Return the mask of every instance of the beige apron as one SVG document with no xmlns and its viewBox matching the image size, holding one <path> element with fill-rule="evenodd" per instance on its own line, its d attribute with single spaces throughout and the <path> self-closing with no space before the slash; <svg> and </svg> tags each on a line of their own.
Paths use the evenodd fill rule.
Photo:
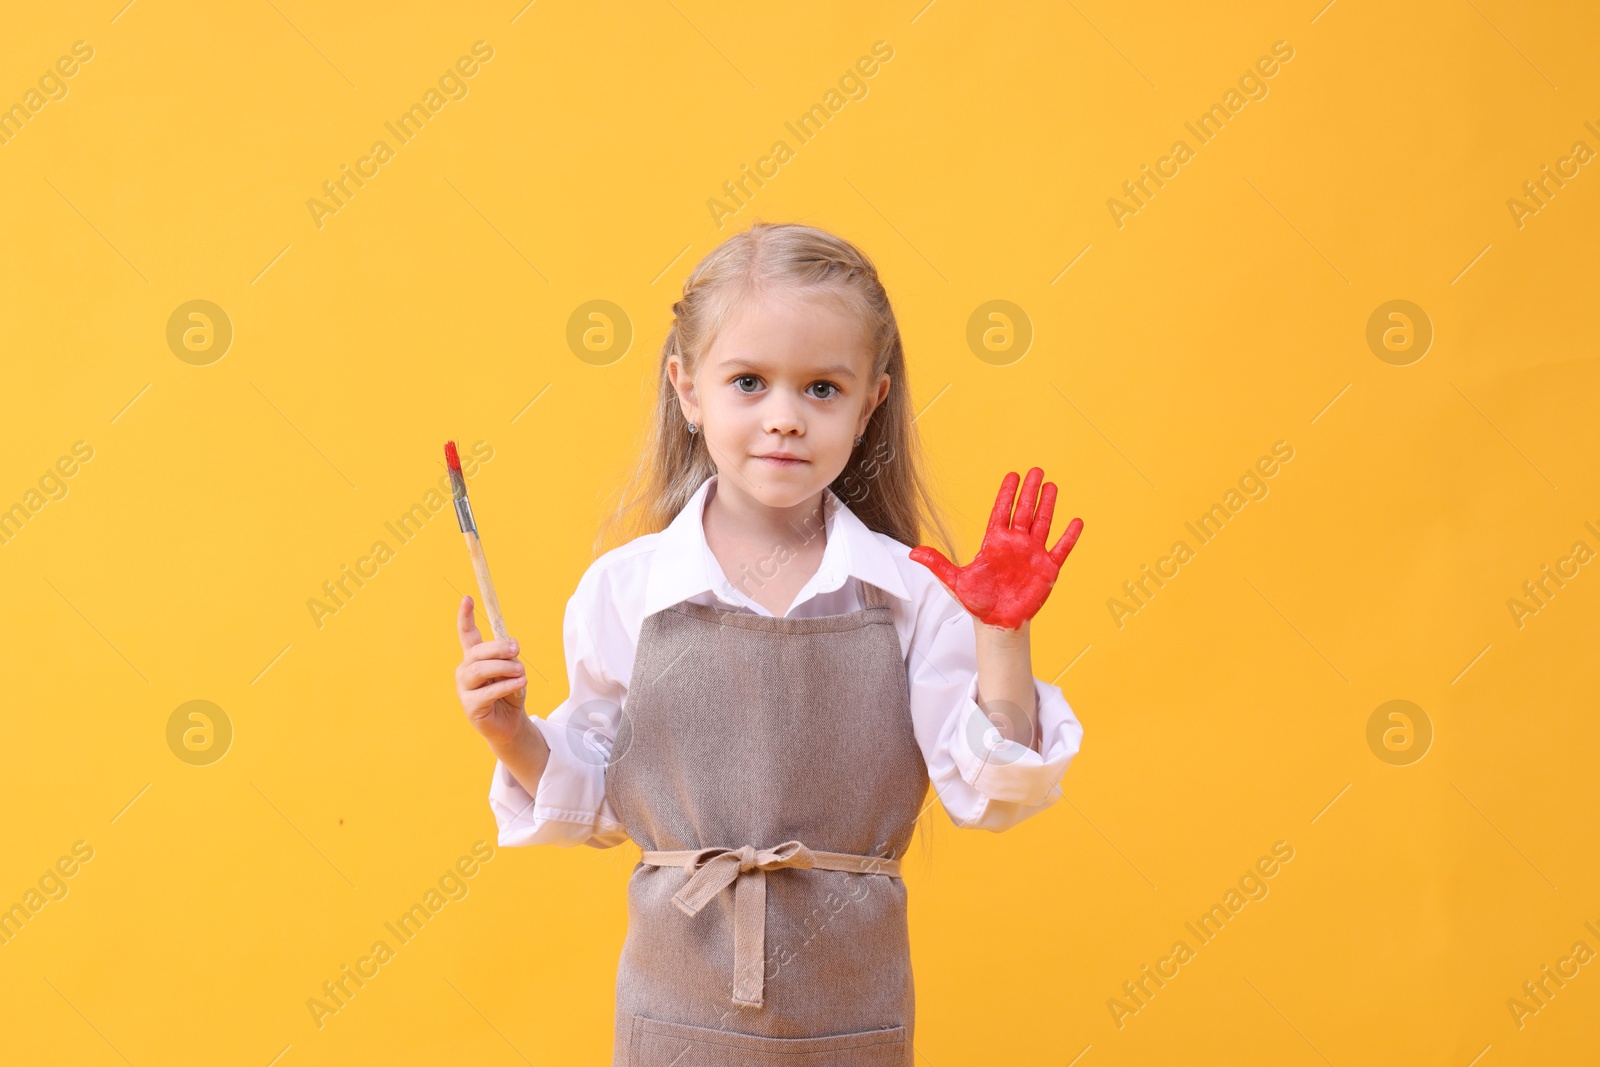
<svg viewBox="0 0 1600 1067">
<path fill-rule="evenodd" d="M 904 884 L 898 871 L 928 787 L 926 766 L 914 734 L 906 669 L 886 593 L 863 582 L 864 608 L 853 613 L 809 618 L 772 617 L 683 602 L 644 619 L 620 724 L 605 774 L 606 794 L 643 855 L 628 884 L 629 926 L 619 962 L 613 1067 L 911 1067 L 914 1005 Z"/>
</svg>

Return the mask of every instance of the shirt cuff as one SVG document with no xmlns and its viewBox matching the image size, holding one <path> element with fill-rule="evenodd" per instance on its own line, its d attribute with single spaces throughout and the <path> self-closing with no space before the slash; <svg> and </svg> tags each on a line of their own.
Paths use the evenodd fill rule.
<svg viewBox="0 0 1600 1067">
<path fill-rule="evenodd" d="M 503 847 L 545 844 L 568 846 L 584 843 L 600 849 L 617 845 L 628 838 L 623 824 L 614 818 L 604 797 L 604 764 L 576 757 L 561 726 L 532 715 L 529 720 L 541 732 L 551 752 L 534 797 L 516 780 L 502 762 L 496 760 L 488 799 L 498 827 L 498 843 Z"/>
<path fill-rule="evenodd" d="M 1039 752 L 1022 741 L 1004 739 L 977 703 L 978 678 L 974 675 L 956 715 L 956 727 L 951 749 L 956 768 L 964 781 L 991 800 L 1017 803 L 1033 807 L 1050 805 L 1062 795 L 1058 785 L 1072 759 L 1079 751 L 1083 731 L 1059 687 L 1034 679 L 1040 737 Z"/>
</svg>

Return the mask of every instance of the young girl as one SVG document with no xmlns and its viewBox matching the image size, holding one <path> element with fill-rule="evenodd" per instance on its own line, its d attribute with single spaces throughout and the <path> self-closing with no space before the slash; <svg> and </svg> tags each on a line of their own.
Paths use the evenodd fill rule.
<svg viewBox="0 0 1600 1067">
<path fill-rule="evenodd" d="M 850 243 L 813 227 L 758 223 L 714 249 L 688 277 L 660 358 L 660 395 L 649 443 L 613 524 L 641 509 L 643 534 L 598 556 L 566 605 L 564 635 L 570 695 L 545 718 L 527 716 L 518 642 L 481 640 L 469 596 L 459 606 L 458 696 L 497 758 L 489 796 L 502 845 L 615 846 L 630 838 L 644 851 L 628 882 L 629 924 L 618 971 L 613 1067 L 912 1065 L 914 999 L 901 862 L 930 785 L 957 826 L 1002 831 L 1053 804 L 1083 731 L 1059 688 L 1033 677 L 1028 632 L 1083 524 L 1075 518 L 1053 548 L 1045 548 L 1057 489 L 1031 468 L 1014 511 L 1019 478 L 1006 474 L 978 557 L 963 568 L 920 542 L 924 518 L 951 547 L 920 475 L 901 333 L 874 265 Z"/>
</svg>

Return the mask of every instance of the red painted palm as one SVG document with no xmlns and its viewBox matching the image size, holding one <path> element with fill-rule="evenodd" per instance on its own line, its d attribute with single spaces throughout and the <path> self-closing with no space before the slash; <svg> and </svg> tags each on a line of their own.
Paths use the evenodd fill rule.
<svg viewBox="0 0 1600 1067">
<path fill-rule="evenodd" d="M 1083 520 L 1073 518 L 1053 548 L 1045 549 L 1057 494 L 1055 483 L 1044 482 L 1041 494 L 1042 469 L 1033 467 L 1022 482 L 1020 502 L 1017 498 L 1019 477 L 1014 471 L 1005 476 L 978 554 L 967 566 L 957 567 L 933 546 L 917 546 L 910 557 L 929 568 L 974 617 L 985 624 L 1005 629 L 1019 629 L 1042 608 L 1064 562 L 1082 533 Z"/>
</svg>

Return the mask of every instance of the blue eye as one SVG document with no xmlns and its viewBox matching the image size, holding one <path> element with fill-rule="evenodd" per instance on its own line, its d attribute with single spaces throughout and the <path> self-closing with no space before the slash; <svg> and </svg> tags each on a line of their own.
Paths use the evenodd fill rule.
<svg viewBox="0 0 1600 1067">
<path fill-rule="evenodd" d="M 731 379 L 736 391 L 743 395 L 751 395 L 758 390 L 761 380 L 758 375 L 750 374 L 744 374 Z M 812 384 L 811 389 L 819 387 L 830 391 L 824 395 L 817 396 L 813 393 L 814 398 L 820 400 L 831 400 L 839 394 L 840 388 L 835 383 L 818 381 Z M 747 381 L 755 383 L 753 387 L 749 389 L 742 388 L 740 383 Z"/>
</svg>

